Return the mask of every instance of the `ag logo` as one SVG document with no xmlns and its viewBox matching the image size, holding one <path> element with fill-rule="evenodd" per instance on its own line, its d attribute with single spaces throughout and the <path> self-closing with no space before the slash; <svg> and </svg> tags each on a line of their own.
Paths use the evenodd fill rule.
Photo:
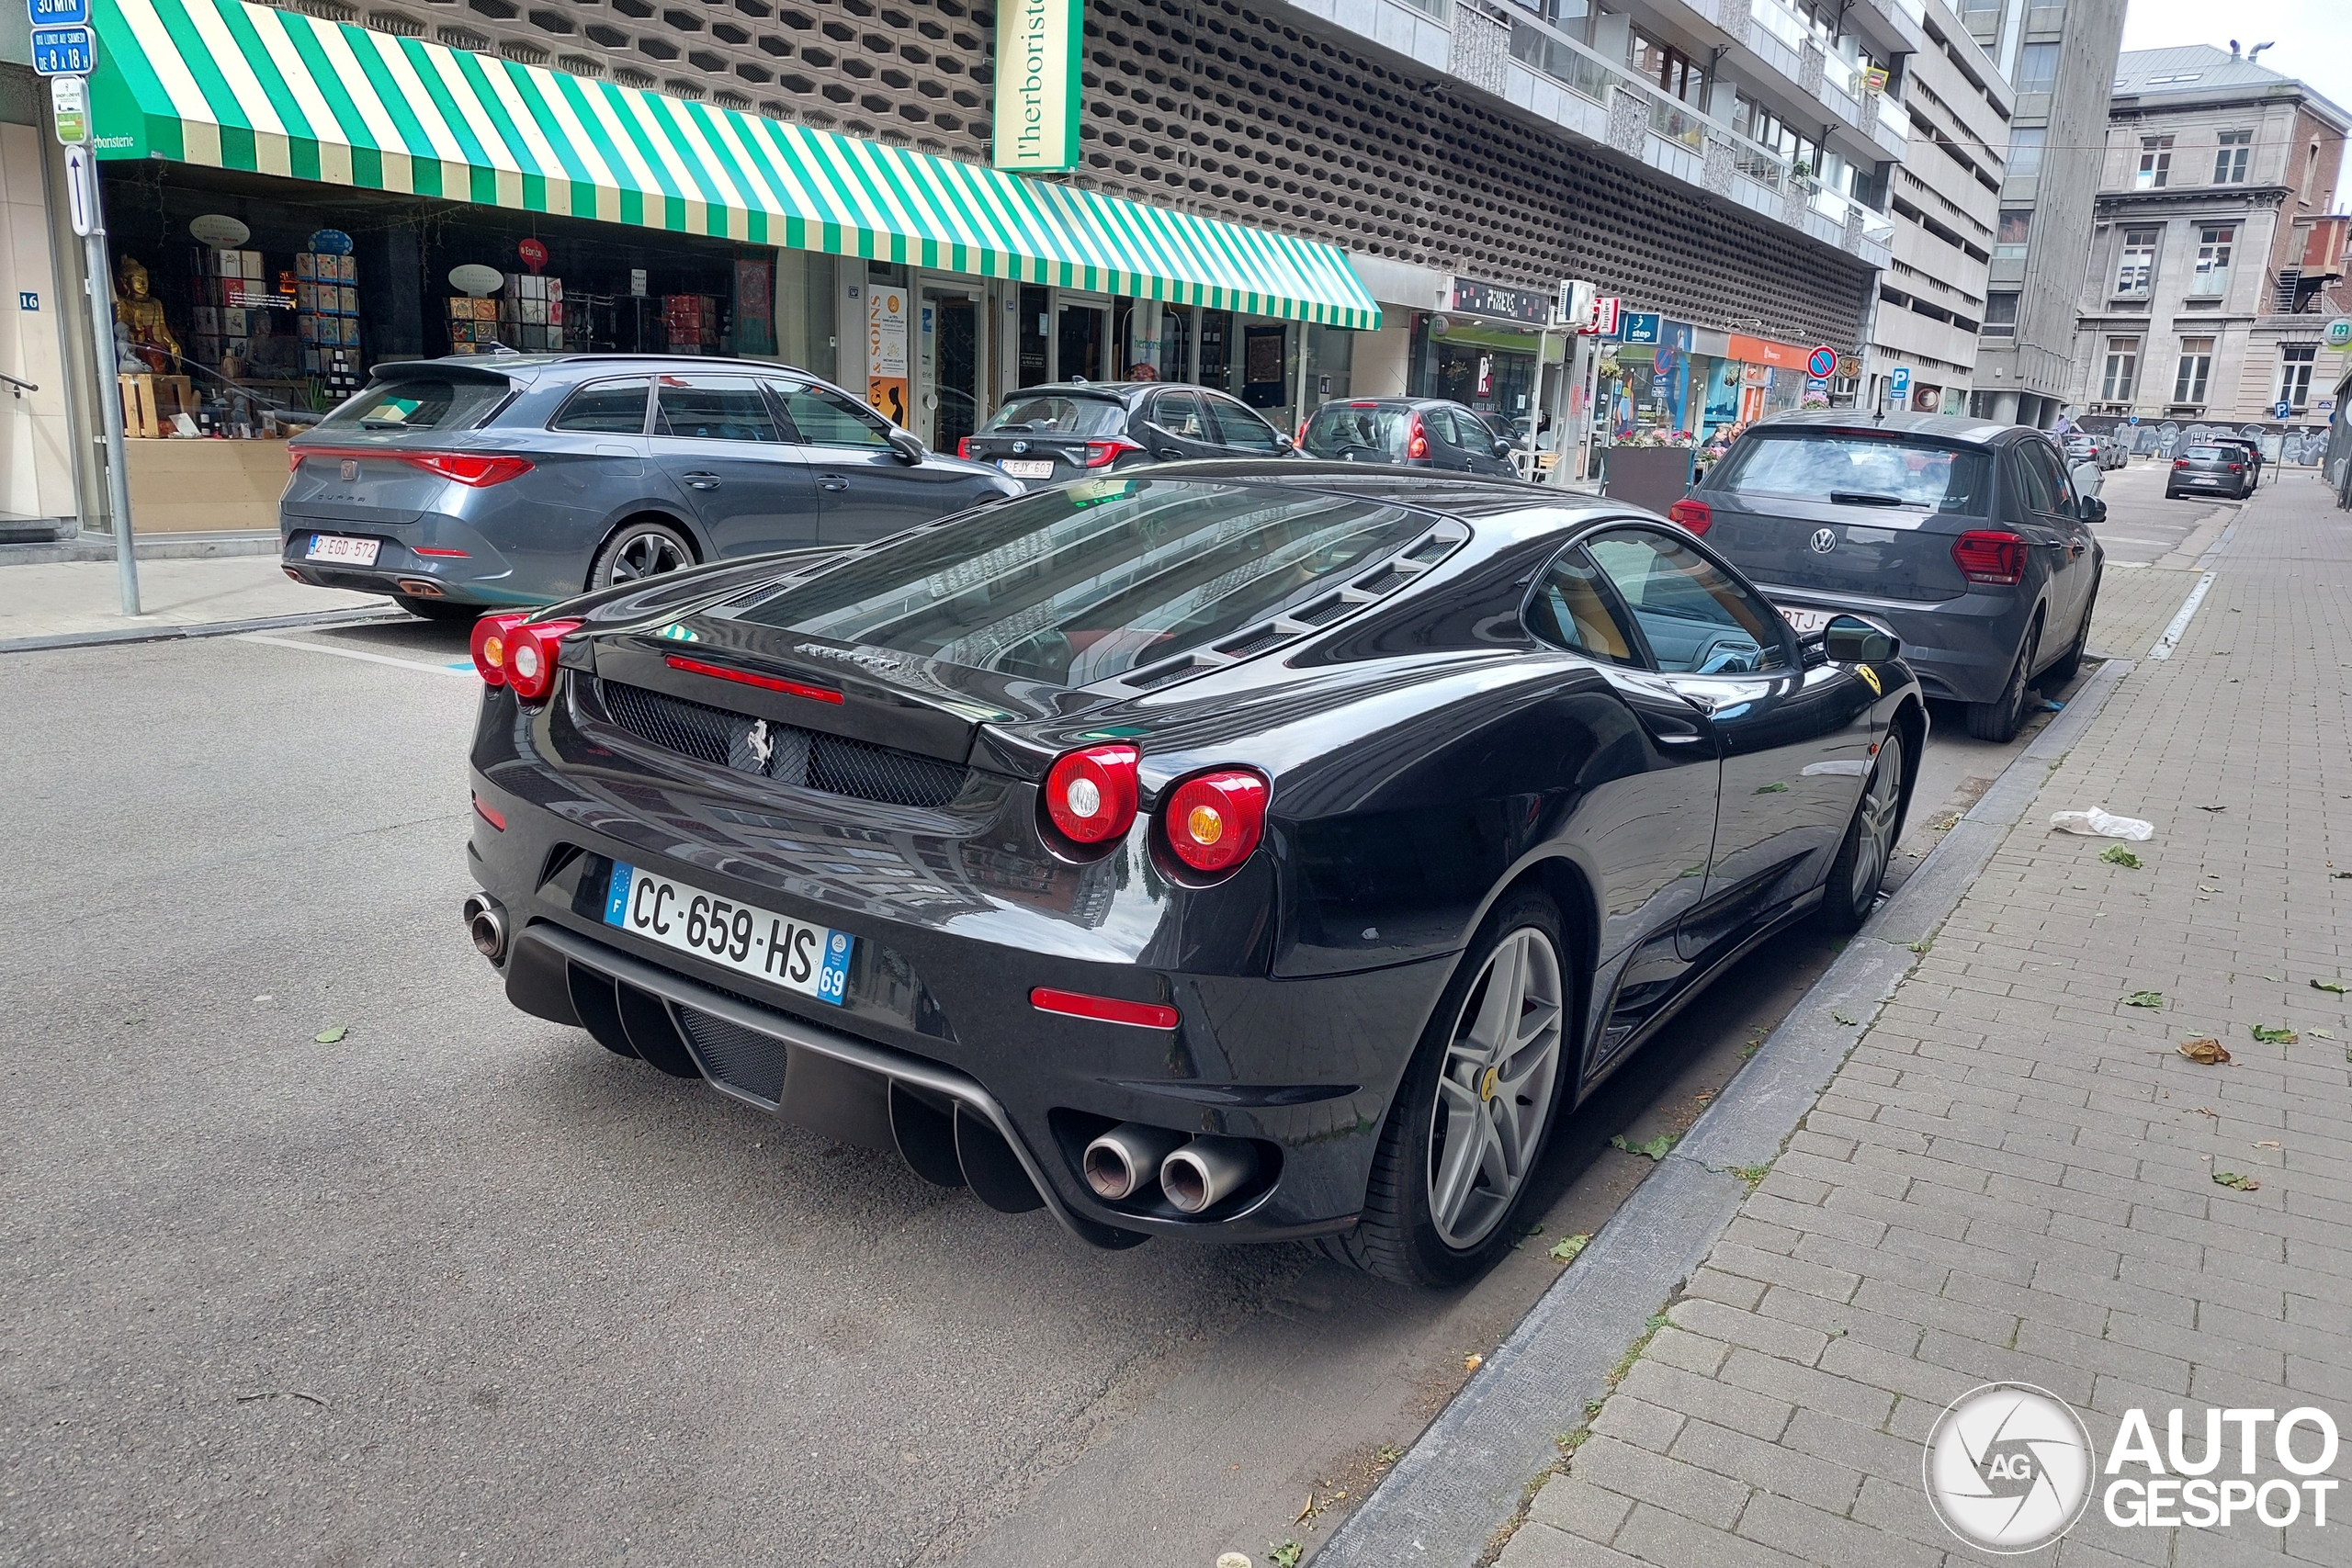
<svg viewBox="0 0 2352 1568">
<path fill-rule="evenodd" d="M 2056 1396 L 2032 1385 L 2003 1382 L 1973 1389 L 1948 1408 L 1928 1436 L 1923 1461 L 1925 1486 L 1939 1520 L 1964 1542 L 1988 1552 L 2006 1555 L 2037 1551 L 2064 1536 L 2082 1515 L 2089 1498 L 2096 1455 L 2080 1416 Z"/>
<path fill-rule="evenodd" d="M 1810 548 L 1815 553 L 1828 553 L 1835 549 L 1838 541 L 1834 530 L 1825 527 L 1815 531 L 1809 540 Z"/>
</svg>

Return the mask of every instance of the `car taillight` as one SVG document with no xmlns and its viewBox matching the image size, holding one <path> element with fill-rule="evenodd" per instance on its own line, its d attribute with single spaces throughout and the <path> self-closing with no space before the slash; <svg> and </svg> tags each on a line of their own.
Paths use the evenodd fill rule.
<svg viewBox="0 0 2352 1568">
<path fill-rule="evenodd" d="M 2188 460 L 2184 457 L 2175 459 L 2172 465 L 2173 468 L 2179 469 L 2189 468 Z"/>
<path fill-rule="evenodd" d="M 1054 761 L 1043 787 L 1047 813 L 1054 827 L 1067 839 L 1082 845 L 1104 844 L 1126 834 L 1137 812 L 1139 750 L 1132 745 L 1108 743 L 1069 752 Z"/>
<path fill-rule="evenodd" d="M 971 456 L 969 448 L 970 445 L 970 436 L 958 437 L 956 450 L 959 458 L 969 460 Z"/>
<path fill-rule="evenodd" d="M 2234 462 L 2228 464 L 2228 470 L 2234 473 L 2243 471 L 2243 465 L 2239 463 Z"/>
<path fill-rule="evenodd" d="M 419 453 L 399 452 L 384 454 L 469 487 L 480 488 L 499 484 L 533 469 L 532 461 L 516 456 L 492 456 L 456 453 Z"/>
<path fill-rule="evenodd" d="M 2020 582 L 2028 552 L 2028 541 L 2014 533 L 1994 530 L 1970 530 L 1961 535 L 1951 547 L 1951 557 L 1962 573 L 1971 582 L 1999 585 L 2014 585 Z"/>
<path fill-rule="evenodd" d="M 475 667 L 485 684 L 492 687 L 503 684 L 507 679 L 509 645 L 515 630 L 528 619 L 529 612 L 509 612 L 479 617 L 471 631 L 469 649 Z"/>
<path fill-rule="evenodd" d="M 1668 510 L 1667 516 L 1694 535 L 1703 536 L 1712 525 L 1712 510 L 1708 502 L 1687 498 L 1675 502 Z"/>
<path fill-rule="evenodd" d="M 1429 442 L 1423 422 L 1419 412 L 1410 413 L 1408 430 L 1407 453 L 1408 459 L 1427 459 L 1430 455 Z"/>
<path fill-rule="evenodd" d="M 553 684 L 560 640 L 581 624 L 576 621 L 553 621 L 518 626 L 504 640 L 506 682 L 524 701 L 537 701 L 547 695 Z"/>
<path fill-rule="evenodd" d="M 1189 778 L 1171 790 L 1164 814 L 1165 832 L 1171 852 L 1187 866 L 1201 873 L 1221 873 L 1243 863 L 1254 850 L 1262 836 L 1269 789 L 1265 778 L 1251 770 L 1226 769 Z"/>
<path fill-rule="evenodd" d="M 1088 439 L 1085 467 L 1090 469 L 1109 466 L 1124 454 L 1145 450 L 1138 443 L 1121 438 Z"/>
</svg>

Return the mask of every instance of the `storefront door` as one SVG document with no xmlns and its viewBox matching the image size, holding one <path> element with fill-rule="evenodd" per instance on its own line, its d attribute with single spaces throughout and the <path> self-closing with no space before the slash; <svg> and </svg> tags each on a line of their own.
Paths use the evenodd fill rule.
<svg viewBox="0 0 2352 1568">
<path fill-rule="evenodd" d="M 1055 333 L 1056 380 L 1066 383 L 1080 379 L 1091 382 L 1111 379 L 1105 369 L 1110 344 L 1108 303 L 1064 299 L 1058 305 Z"/>
<path fill-rule="evenodd" d="M 953 452 L 961 438 L 974 433 L 982 422 L 979 330 L 984 314 L 978 288 L 928 286 L 922 289 L 919 318 L 922 422 L 917 430 L 933 447 Z"/>
</svg>

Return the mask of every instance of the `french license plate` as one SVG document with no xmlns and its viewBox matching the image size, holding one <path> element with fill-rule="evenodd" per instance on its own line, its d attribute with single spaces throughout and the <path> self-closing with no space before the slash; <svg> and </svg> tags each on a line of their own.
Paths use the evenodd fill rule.
<svg viewBox="0 0 2352 1568">
<path fill-rule="evenodd" d="M 373 566 L 377 561 L 380 547 L 380 540 L 321 534 L 312 536 L 306 551 L 306 559 Z"/>
<path fill-rule="evenodd" d="M 838 1006 L 843 1001 L 847 969 L 855 939 L 849 933 L 818 927 L 713 894 L 628 864 L 616 863 L 610 878 L 604 919 L 607 924 L 753 977 Z"/>
<path fill-rule="evenodd" d="M 1782 617 L 1800 637 L 1809 636 L 1826 627 L 1835 613 L 1822 610 L 1776 606 Z"/>
<path fill-rule="evenodd" d="M 1055 466 L 1051 460 L 1026 459 L 1004 459 L 1000 462 L 1001 469 L 1011 477 L 1026 479 L 1048 479 L 1052 477 Z"/>
</svg>

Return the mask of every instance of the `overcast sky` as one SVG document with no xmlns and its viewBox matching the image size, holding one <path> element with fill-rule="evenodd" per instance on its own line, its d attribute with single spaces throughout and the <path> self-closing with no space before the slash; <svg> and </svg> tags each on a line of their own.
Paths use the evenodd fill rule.
<svg viewBox="0 0 2352 1568">
<path fill-rule="evenodd" d="M 2260 63 L 2303 81 L 2339 107 L 2352 113 L 2352 0 L 2231 0 L 2224 6 L 2211 0 L 2130 0 L 2122 42 L 2125 51 L 2201 43 L 2226 50 L 2233 37 L 2245 48 L 2268 40 L 2275 45 L 2262 55 Z M 2337 209 L 2345 206 L 2340 190 Z"/>
</svg>

